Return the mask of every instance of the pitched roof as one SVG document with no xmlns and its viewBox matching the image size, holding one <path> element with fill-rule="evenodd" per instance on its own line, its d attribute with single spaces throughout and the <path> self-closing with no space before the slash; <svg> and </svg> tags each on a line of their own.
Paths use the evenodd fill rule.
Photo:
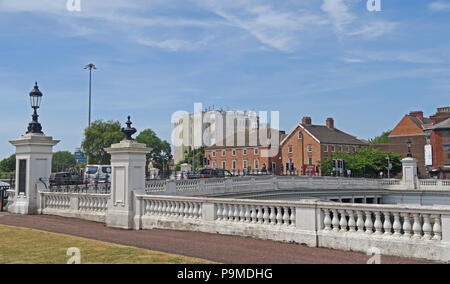
<svg viewBox="0 0 450 284">
<path fill-rule="evenodd" d="M 356 138 L 356 137 L 346 133 L 338 129 L 334 128 L 328 128 L 327 126 L 317 125 L 303 125 L 303 127 L 320 141 L 320 143 L 338 144 L 361 145 L 367 144 L 367 142 Z"/>
<path fill-rule="evenodd" d="M 434 129 L 432 130 L 441 129 L 450 129 L 450 118 L 449 118 L 427 129 Z"/>
<path fill-rule="evenodd" d="M 327 126 L 317 125 L 307 125 L 299 124 L 282 140 L 281 144 L 284 144 L 288 137 L 295 133 L 298 127 L 303 129 L 313 137 L 316 141 L 320 143 L 331 144 L 336 144 L 357 145 L 365 145 L 369 142 L 362 140 L 356 138 L 356 137 L 346 133 L 336 128 L 328 128 Z"/>
</svg>

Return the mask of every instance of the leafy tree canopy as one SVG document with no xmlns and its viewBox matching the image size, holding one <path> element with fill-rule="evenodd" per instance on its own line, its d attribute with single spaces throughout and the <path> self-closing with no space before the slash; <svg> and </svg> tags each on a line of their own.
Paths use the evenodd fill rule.
<svg viewBox="0 0 450 284">
<path fill-rule="evenodd" d="M 16 167 L 16 158 L 15 154 L 11 155 L 11 156 L 0 161 L 0 172 L 11 172 L 15 171 Z"/>
<path fill-rule="evenodd" d="M 167 170 L 169 160 L 172 158 L 171 149 L 171 145 L 166 141 L 161 140 L 152 129 L 144 129 L 136 138 L 136 142 L 146 144 L 146 146 L 152 148 L 152 150 L 147 156 L 147 161 L 152 162 L 154 167 L 163 170 Z"/>
<path fill-rule="evenodd" d="M 82 147 L 84 151 L 88 158 L 89 164 L 110 164 L 110 156 L 104 149 L 109 147 L 113 144 L 118 143 L 125 137 L 121 131 L 121 127 L 120 122 L 116 121 L 109 121 L 97 120 L 92 122 L 90 127 L 85 129 L 85 135 L 84 139 L 82 143 Z"/>
<path fill-rule="evenodd" d="M 65 171 L 72 167 L 76 166 L 76 160 L 74 155 L 68 151 L 60 151 L 53 154 L 52 163 L 52 172 L 58 172 Z"/>
<path fill-rule="evenodd" d="M 390 157 L 390 161 L 393 166 L 391 170 L 391 176 L 397 175 L 402 169 L 401 159 L 403 155 L 389 152 L 382 152 L 376 149 L 371 148 L 367 148 L 358 151 L 352 155 L 342 152 L 338 152 L 321 161 L 321 168 L 324 175 L 331 175 L 332 171 L 332 159 L 342 159 L 345 161 L 346 169 L 351 169 L 352 175 L 359 176 L 378 176 L 380 171 L 387 173 L 386 162 L 386 157 Z"/>
<path fill-rule="evenodd" d="M 384 132 L 379 136 L 372 138 L 374 139 L 369 139 L 369 143 L 372 144 L 388 144 L 388 136 L 390 135 L 391 131 L 389 130 Z"/>
</svg>

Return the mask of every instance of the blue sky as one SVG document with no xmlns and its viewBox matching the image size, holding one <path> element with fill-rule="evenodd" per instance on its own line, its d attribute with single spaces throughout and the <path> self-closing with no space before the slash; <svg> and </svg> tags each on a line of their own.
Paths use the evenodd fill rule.
<svg viewBox="0 0 450 284">
<path fill-rule="evenodd" d="M 243 0 L 239 1 L 221 0 L 80 0 L 81 11 L 68 11 L 66 0 L 0 0 L 0 138 L 0 159 L 14 152 L 14 148 L 7 142 L 25 133 L 31 115 L 28 94 L 37 80 L 44 97 L 39 114 L 45 133 L 61 141 L 55 150 L 73 150 L 81 143 L 83 130 L 87 126 L 88 88 L 88 72 L 82 68 L 89 62 L 95 63 L 99 69 L 93 74 L 93 119 L 116 120 L 125 123 L 127 115 L 131 115 L 137 129 L 150 128 L 169 141 L 172 129 L 170 121 L 172 113 L 179 110 L 192 112 L 195 102 L 237 110 L 280 111 L 280 127 L 288 131 L 304 116 L 312 116 L 313 123 L 324 124 L 326 117 L 333 117 L 338 128 L 365 139 L 391 128 L 410 110 L 422 110 L 430 116 L 438 106 L 449 106 L 450 78 L 450 1 L 425 1 L 381 0 L 382 12 L 368 12 L 365 0 Z"/>
</svg>

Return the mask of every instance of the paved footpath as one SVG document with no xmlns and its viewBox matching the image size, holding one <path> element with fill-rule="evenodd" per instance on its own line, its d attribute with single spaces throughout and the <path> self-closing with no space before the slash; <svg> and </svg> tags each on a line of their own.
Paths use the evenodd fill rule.
<svg viewBox="0 0 450 284">
<path fill-rule="evenodd" d="M 370 257 L 362 253 L 346 252 L 320 248 L 311 248 L 295 244 L 290 244 L 240 237 L 191 232 L 187 232 L 163 230 L 150 230 L 132 231 L 108 228 L 104 224 L 75 219 L 41 215 L 18 215 L 0 214 L 0 224 L 31 228 L 50 232 L 66 234 L 92 239 L 164 252 L 205 259 L 221 263 L 232 264 L 274 264 L 279 263 L 292 264 L 303 264 L 307 263 L 316 264 L 328 263 L 333 264 L 365 264 Z M 381 262 L 387 264 L 396 264 L 431 263 L 429 262 L 395 257 L 381 256 Z"/>
</svg>

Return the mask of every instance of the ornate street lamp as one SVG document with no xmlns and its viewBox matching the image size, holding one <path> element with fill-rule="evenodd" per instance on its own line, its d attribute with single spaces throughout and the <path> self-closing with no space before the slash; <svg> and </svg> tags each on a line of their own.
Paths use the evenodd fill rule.
<svg viewBox="0 0 450 284">
<path fill-rule="evenodd" d="M 413 157 L 411 151 L 411 143 L 412 143 L 410 139 L 407 140 L 407 145 L 408 149 L 407 156 L 408 157 L 412 158 Z"/>
<path fill-rule="evenodd" d="M 40 91 L 38 87 L 37 82 L 35 82 L 35 85 L 33 90 L 29 93 L 31 106 L 34 110 L 34 112 L 32 116 L 32 121 L 29 123 L 28 128 L 27 134 L 31 133 L 38 134 L 43 134 L 41 125 L 38 121 L 38 117 L 37 110 L 40 106 L 43 94 Z"/>
<path fill-rule="evenodd" d="M 130 119 L 132 117 L 128 116 L 128 119 L 126 123 L 127 127 L 121 129 L 121 132 L 125 134 L 125 140 L 129 140 L 130 141 L 134 140 L 131 136 L 137 132 L 136 128 L 131 127 L 132 123 Z"/>
</svg>

